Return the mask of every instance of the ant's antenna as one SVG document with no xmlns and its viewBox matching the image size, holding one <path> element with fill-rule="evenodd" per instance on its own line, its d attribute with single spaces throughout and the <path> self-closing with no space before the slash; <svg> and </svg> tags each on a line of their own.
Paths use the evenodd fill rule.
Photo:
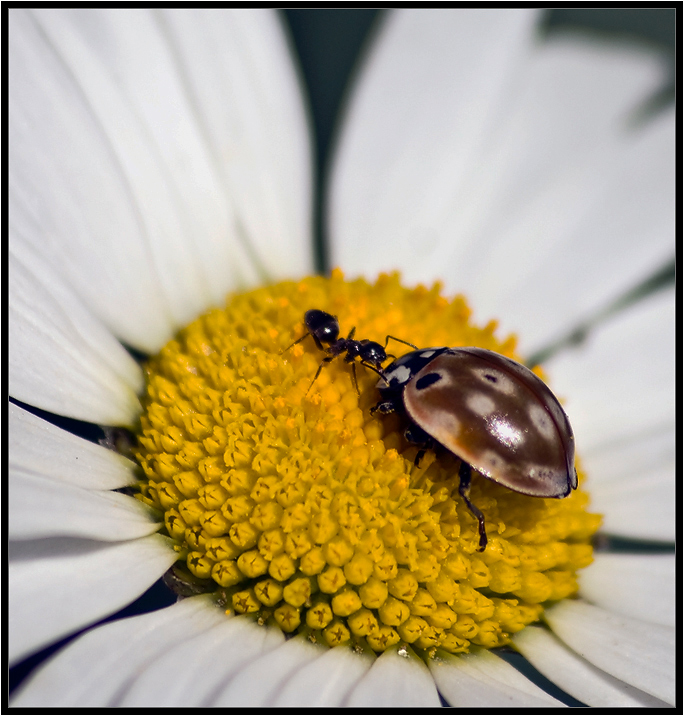
<svg viewBox="0 0 684 716">
<path fill-rule="evenodd" d="M 391 339 L 409 346 L 417 350 L 417 346 L 411 343 L 393 336 L 389 335 L 387 335 L 384 346 L 384 348 L 386 348 L 390 339 Z"/>
</svg>

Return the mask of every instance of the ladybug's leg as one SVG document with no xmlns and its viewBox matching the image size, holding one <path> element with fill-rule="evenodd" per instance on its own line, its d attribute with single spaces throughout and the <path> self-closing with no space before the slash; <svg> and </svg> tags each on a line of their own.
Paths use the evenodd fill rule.
<svg viewBox="0 0 684 716">
<path fill-rule="evenodd" d="M 395 401 L 391 400 L 383 401 L 378 403 L 370 409 L 371 416 L 377 412 L 384 414 L 389 414 L 397 411 L 397 407 L 396 409 Z"/>
<path fill-rule="evenodd" d="M 468 508 L 478 520 L 480 538 L 478 551 L 483 552 L 487 544 L 487 537 L 485 527 L 485 520 L 483 515 L 479 509 L 473 505 L 469 498 L 472 468 L 468 463 L 462 461 L 459 470 L 459 477 L 460 481 L 459 488 L 459 493 L 464 500 Z"/>
<path fill-rule="evenodd" d="M 428 449 L 432 449 L 434 446 L 434 440 L 421 428 L 415 424 L 411 424 L 406 429 L 404 433 L 406 440 L 415 445 L 419 446 L 419 450 L 414 460 L 414 466 L 419 467 L 420 462 Z"/>
</svg>

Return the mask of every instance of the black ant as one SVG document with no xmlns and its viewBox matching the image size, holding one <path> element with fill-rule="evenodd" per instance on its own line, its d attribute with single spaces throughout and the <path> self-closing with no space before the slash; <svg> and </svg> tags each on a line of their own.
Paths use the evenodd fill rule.
<svg viewBox="0 0 684 716">
<path fill-rule="evenodd" d="M 383 346 L 376 342 L 365 339 L 361 340 L 354 340 L 355 327 L 353 327 L 346 338 L 339 337 L 340 327 L 336 317 L 321 310 L 312 309 L 305 312 L 304 320 L 308 333 L 297 340 L 286 349 L 288 350 L 311 335 L 317 347 L 328 354 L 321 362 L 308 390 L 312 387 L 325 364 L 329 363 L 337 357 L 345 354 L 344 361 L 352 365 L 352 372 L 355 386 L 358 394 L 360 394 L 357 380 L 355 359 L 360 357 L 360 364 L 372 370 L 385 380 L 382 364 L 386 359 L 396 357 L 386 353 L 387 344 L 390 339 L 400 342 L 412 347 L 417 348 L 412 344 L 388 335 Z"/>
</svg>

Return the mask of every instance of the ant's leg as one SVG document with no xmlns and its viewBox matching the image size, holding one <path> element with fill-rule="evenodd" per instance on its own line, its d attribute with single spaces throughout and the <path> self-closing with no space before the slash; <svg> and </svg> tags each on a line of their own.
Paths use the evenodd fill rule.
<svg viewBox="0 0 684 716">
<path fill-rule="evenodd" d="M 323 347 L 313 334 L 308 333 L 298 339 L 284 350 L 280 352 L 280 356 L 281 355 L 288 351 L 296 345 L 304 340 L 309 336 L 311 336 L 317 344 L 317 347 L 323 350 Z"/>
<path fill-rule="evenodd" d="M 346 340 L 350 340 L 354 338 L 353 337 L 355 333 L 355 327 L 352 327 L 352 328 L 349 333 Z"/>
<path fill-rule="evenodd" d="M 353 362 L 351 363 L 352 369 L 353 380 L 356 390 L 357 394 L 360 398 L 360 392 L 358 384 L 356 369 L 356 364 L 357 363 Z"/>
<path fill-rule="evenodd" d="M 464 500 L 468 508 L 478 520 L 480 538 L 479 543 L 478 551 L 483 552 L 487 544 L 487 537 L 485 527 L 485 520 L 481 511 L 469 500 L 472 467 L 463 460 L 459 469 L 459 493 Z"/>
<path fill-rule="evenodd" d="M 377 368 L 372 364 L 366 361 L 361 360 L 359 364 L 371 370 L 380 376 L 387 384 L 388 382 L 386 379 L 383 371 Z M 352 365 L 352 370 L 357 391 L 357 393 L 360 397 L 360 393 L 356 375 L 356 364 L 353 360 L 350 361 Z"/>
<path fill-rule="evenodd" d="M 334 358 L 336 356 L 328 356 L 323 359 L 319 366 L 317 371 L 305 395 L 310 391 L 313 385 L 320 374 L 323 367 L 326 363 L 330 363 Z"/>
<path fill-rule="evenodd" d="M 395 337 L 387 334 L 385 343 L 383 348 L 386 348 L 390 339 L 391 339 L 409 346 L 417 350 L 417 346 L 411 343 Z"/>
<path fill-rule="evenodd" d="M 366 361 L 360 360 L 360 364 L 369 369 L 370 369 L 377 374 L 387 383 L 384 373 L 381 369 L 379 369 L 372 364 Z"/>
</svg>

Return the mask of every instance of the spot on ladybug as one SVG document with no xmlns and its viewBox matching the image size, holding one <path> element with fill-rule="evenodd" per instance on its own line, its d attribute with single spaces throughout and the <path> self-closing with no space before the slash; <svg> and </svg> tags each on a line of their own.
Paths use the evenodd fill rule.
<svg viewBox="0 0 684 716">
<path fill-rule="evenodd" d="M 416 390 L 420 391 L 425 389 L 429 387 L 442 379 L 441 375 L 437 373 L 428 373 L 416 381 Z"/>
<path fill-rule="evenodd" d="M 416 461 L 436 442 L 461 459 L 459 492 L 479 523 L 480 552 L 487 546 L 484 517 L 469 499 L 472 468 L 489 479 L 511 490 L 534 497 L 563 498 L 578 486 L 574 463 L 574 438 L 571 426 L 558 400 L 540 378 L 521 364 L 491 351 L 472 347 L 456 348 L 440 347 L 413 351 L 401 357 L 386 368 L 377 384 L 382 399 L 371 412 L 404 414 L 409 422 L 406 436 L 426 435 Z"/>
</svg>

